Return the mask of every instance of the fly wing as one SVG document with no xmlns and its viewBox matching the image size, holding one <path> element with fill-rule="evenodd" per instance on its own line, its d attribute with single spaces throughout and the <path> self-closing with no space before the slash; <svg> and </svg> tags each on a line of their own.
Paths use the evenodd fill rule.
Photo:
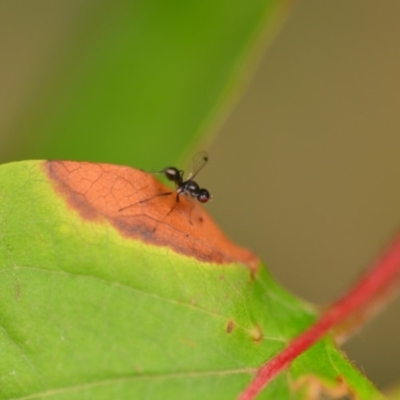
<svg viewBox="0 0 400 400">
<path fill-rule="evenodd" d="M 197 175 L 203 168 L 207 163 L 209 158 L 208 153 L 204 151 L 202 151 L 195 154 L 192 160 L 191 165 L 190 173 L 186 179 L 189 180 L 193 180 Z"/>
</svg>

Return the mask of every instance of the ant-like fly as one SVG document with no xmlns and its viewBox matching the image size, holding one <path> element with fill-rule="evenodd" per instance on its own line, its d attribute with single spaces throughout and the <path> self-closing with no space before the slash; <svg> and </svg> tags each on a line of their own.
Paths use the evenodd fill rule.
<svg viewBox="0 0 400 400">
<path fill-rule="evenodd" d="M 194 180 L 194 179 L 200 171 L 206 164 L 208 161 L 208 154 L 205 152 L 200 152 L 194 157 L 193 162 L 193 167 L 192 171 L 189 175 L 185 181 L 183 178 L 184 171 L 179 170 L 175 167 L 168 167 L 162 170 L 160 173 L 164 173 L 167 179 L 175 183 L 177 196 L 176 199 L 179 203 L 179 194 L 188 195 L 194 198 L 196 198 L 199 202 L 204 203 L 208 202 L 211 198 L 211 196 L 208 190 L 204 188 L 200 188 L 198 184 Z M 173 194 L 171 192 L 167 194 Z"/>
<path fill-rule="evenodd" d="M 192 171 L 185 181 L 183 177 L 184 171 L 180 170 L 175 167 L 168 167 L 157 173 L 164 174 L 168 180 L 174 182 L 176 189 L 176 205 L 169 211 L 168 215 L 173 211 L 179 201 L 179 195 L 189 195 L 194 198 L 196 198 L 199 202 L 204 203 L 208 202 L 212 197 L 207 189 L 200 187 L 194 179 L 207 163 L 209 158 L 207 152 L 203 151 L 196 154 L 193 159 Z M 140 204 L 161 196 L 167 196 L 172 194 L 175 192 L 170 192 L 160 193 L 146 199 L 142 200 L 134 204 Z M 122 211 L 133 206 L 133 204 L 122 208 L 118 211 Z"/>
</svg>

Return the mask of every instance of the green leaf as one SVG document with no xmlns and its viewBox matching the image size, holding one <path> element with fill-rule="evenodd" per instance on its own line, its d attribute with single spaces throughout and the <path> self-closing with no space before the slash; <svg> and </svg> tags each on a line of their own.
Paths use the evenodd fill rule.
<svg viewBox="0 0 400 400">
<path fill-rule="evenodd" d="M 253 254 L 229 242 L 199 206 L 183 198 L 170 215 L 164 214 L 175 201 L 175 196 L 159 197 L 133 206 L 121 212 L 120 208 L 143 195 L 165 189 L 150 175 L 137 170 L 101 164 L 29 161 L 0 166 L 0 322 L 0 399 L 69 399 L 233 399 L 245 388 L 260 365 L 285 347 L 288 341 L 313 322 L 317 314 L 314 309 L 280 288 Z M 338 351 L 330 338 L 326 338 L 296 360 L 290 369 L 281 375 L 260 395 L 261 399 L 309 398 L 305 393 L 317 387 L 321 397 L 340 386 L 347 393 L 354 393 L 364 400 L 378 394 L 370 383 Z"/>
<path fill-rule="evenodd" d="M 143 168 L 152 170 L 156 159 L 162 166 L 175 162 L 215 125 L 223 110 L 222 106 L 231 98 L 243 79 L 244 72 L 252 64 L 254 46 L 262 39 L 269 38 L 283 18 L 287 9 L 287 1 L 261 0 L 246 2 L 228 2 L 224 0 L 208 0 L 197 2 L 151 0 L 130 2 L 114 1 L 88 2 L 70 22 L 70 29 L 44 70 L 28 102 L 17 117 L 14 129 L 9 136 L 3 158 L 7 160 L 40 158 L 103 161 L 131 165 L 133 160 Z"/>
</svg>

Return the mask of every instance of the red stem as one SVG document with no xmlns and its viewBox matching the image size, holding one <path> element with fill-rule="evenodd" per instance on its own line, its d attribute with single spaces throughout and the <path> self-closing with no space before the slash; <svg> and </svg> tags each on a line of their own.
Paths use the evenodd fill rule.
<svg viewBox="0 0 400 400">
<path fill-rule="evenodd" d="M 240 400 L 253 400 L 265 386 L 279 373 L 291 363 L 294 359 L 305 351 L 337 325 L 341 324 L 350 317 L 354 316 L 354 313 L 361 312 L 366 309 L 372 309 L 381 300 L 382 296 L 390 294 L 398 282 L 400 275 L 400 234 L 394 242 L 386 251 L 383 255 L 362 278 L 345 296 L 334 303 L 328 309 L 314 325 L 290 342 L 288 346 L 280 353 L 265 363 L 259 370 L 257 374 L 251 383 L 239 397 Z"/>
</svg>

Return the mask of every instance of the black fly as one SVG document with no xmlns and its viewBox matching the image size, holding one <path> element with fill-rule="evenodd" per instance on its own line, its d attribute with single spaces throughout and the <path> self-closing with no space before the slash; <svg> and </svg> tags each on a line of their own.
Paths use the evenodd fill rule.
<svg viewBox="0 0 400 400">
<path fill-rule="evenodd" d="M 179 170 L 175 167 L 168 167 L 163 169 L 160 173 L 164 173 L 167 179 L 175 183 L 177 196 L 176 197 L 177 202 L 179 202 L 179 194 L 188 195 L 194 198 L 196 198 L 199 202 L 204 203 L 208 202 L 211 198 L 211 196 L 208 190 L 200 187 L 194 179 L 201 170 L 206 164 L 209 158 L 207 153 L 203 151 L 204 152 L 197 153 L 193 160 L 192 172 L 189 175 L 185 181 L 183 178 L 184 171 Z"/>
<path fill-rule="evenodd" d="M 207 163 L 209 158 L 207 152 L 203 151 L 195 155 L 192 161 L 192 170 L 185 181 L 183 177 L 184 171 L 180 170 L 175 167 L 168 167 L 157 173 L 164 174 L 168 180 L 174 182 L 176 189 L 176 205 L 169 211 L 168 215 L 173 211 L 179 201 L 179 195 L 189 195 L 194 198 L 196 198 L 199 202 L 204 203 L 208 202 L 212 197 L 207 189 L 200 187 L 194 179 Z M 166 192 L 157 194 L 149 198 L 142 200 L 135 204 L 143 203 L 151 200 L 157 197 L 172 195 L 175 192 Z M 122 208 L 118 211 L 122 211 L 133 206 L 133 204 Z"/>
</svg>

